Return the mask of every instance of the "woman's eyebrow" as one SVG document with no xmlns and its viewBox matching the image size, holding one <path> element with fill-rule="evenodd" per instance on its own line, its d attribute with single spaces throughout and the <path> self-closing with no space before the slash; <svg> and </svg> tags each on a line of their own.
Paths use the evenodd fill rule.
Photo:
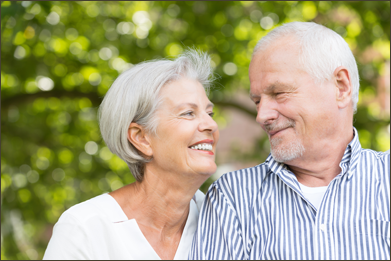
<svg viewBox="0 0 391 261">
<path fill-rule="evenodd" d="M 183 107 L 189 106 L 196 109 L 197 107 L 198 109 L 198 105 L 194 103 L 182 103 L 178 105 L 174 108 L 177 109 L 179 109 Z M 208 103 L 206 107 L 207 109 L 209 108 L 213 108 L 214 106 L 214 104 L 210 102 L 211 103 Z"/>
<path fill-rule="evenodd" d="M 194 103 L 182 103 L 178 105 L 174 108 L 177 109 L 179 109 L 183 107 L 189 106 L 194 108 L 198 108 L 198 105 Z"/>
</svg>

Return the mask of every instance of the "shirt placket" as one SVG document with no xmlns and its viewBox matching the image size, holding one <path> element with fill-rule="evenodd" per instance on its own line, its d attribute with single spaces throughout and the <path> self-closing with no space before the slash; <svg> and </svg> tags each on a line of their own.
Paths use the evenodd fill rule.
<svg viewBox="0 0 391 261">
<path fill-rule="evenodd" d="M 331 211 L 335 209 L 335 199 L 333 199 L 333 195 L 335 198 L 336 188 L 341 181 L 342 173 L 346 173 L 346 168 L 342 168 L 341 173 L 334 178 L 330 183 L 324 195 L 315 219 L 314 237 L 316 242 L 315 243 L 315 256 L 319 259 L 329 259 L 336 260 L 335 241 L 335 236 L 332 228 L 334 221 L 334 215 L 331 214 Z M 325 202 L 329 202 L 331 204 L 326 204 Z M 325 207 L 328 206 L 328 208 Z"/>
<path fill-rule="evenodd" d="M 290 175 L 294 175 L 290 170 L 284 169 L 282 169 L 280 174 L 280 178 L 285 184 L 287 186 L 293 190 L 299 198 L 306 202 L 307 209 L 304 211 L 308 211 L 311 213 L 312 221 L 314 224 L 316 222 L 316 218 L 317 214 L 316 208 L 305 198 L 301 191 L 299 187 L 299 185 L 294 182 L 292 182 L 292 179 L 288 178 Z M 316 242 L 308 242 L 309 247 L 313 248 L 315 247 L 314 255 L 313 257 L 315 260 L 318 255 L 316 251 L 316 245 L 317 237 L 314 237 L 315 241 Z M 296 182 L 298 182 L 297 179 Z"/>
<path fill-rule="evenodd" d="M 315 241 L 314 243 L 314 247 L 315 259 L 323 260 L 326 259 L 333 259 L 330 257 L 326 257 L 329 255 L 325 252 L 330 248 L 331 241 L 330 243 L 330 236 L 329 223 L 330 225 L 328 214 L 324 207 L 324 204 L 321 204 L 318 210 L 315 218 L 314 237 Z M 326 191 L 324 196 L 322 202 L 328 199 L 329 191 Z"/>
</svg>

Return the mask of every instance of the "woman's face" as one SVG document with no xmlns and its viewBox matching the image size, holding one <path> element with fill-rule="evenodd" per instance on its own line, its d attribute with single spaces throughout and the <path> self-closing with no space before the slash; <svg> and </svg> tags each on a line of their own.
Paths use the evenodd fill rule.
<svg viewBox="0 0 391 261">
<path fill-rule="evenodd" d="M 216 172 L 215 155 L 216 147 L 219 136 L 218 126 L 212 118 L 213 114 L 213 105 L 207 97 L 204 88 L 198 81 L 185 78 L 172 82 L 163 87 L 160 94 L 163 100 L 162 104 L 157 111 L 158 122 L 157 135 L 150 138 L 153 155 L 153 165 L 162 171 L 182 175 L 210 175 Z"/>
</svg>

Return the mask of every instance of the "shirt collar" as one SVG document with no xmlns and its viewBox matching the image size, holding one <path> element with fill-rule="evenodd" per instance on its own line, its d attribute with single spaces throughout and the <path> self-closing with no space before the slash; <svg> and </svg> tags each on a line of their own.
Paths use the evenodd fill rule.
<svg viewBox="0 0 391 261">
<path fill-rule="evenodd" d="M 345 164 L 348 166 L 348 178 L 350 179 L 352 176 L 356 168 L 358 163 L 361 150 L 361 146 L 357 130 L 353 127 L 354 132 L 354 136 L 351 142 L 350 142 L 345 150 L 345 152 L 341 162 L 340 165 Z"/>
<path fill-rule="evenodd" d="M 361 146 L 356 128 L 353 127 L 354 136 L 350 143 L 347 146 L 341 161 L 339 165 L 342 170 L 342 175 L 348 172 L 348 179 L 351 178 L 357 165 L 360 154 Z M 288 170 L 286 164 L 275 161 L 273 157 L 270 153 L 265 162 L 268 166 L 271 171 L 279 176 L 283 175 L 283 170 Z M 292 177 L 288 178 L 292 180 Z M 292 182 L 297 183 L 293 181 L 293 179 Z"/>
</svg>

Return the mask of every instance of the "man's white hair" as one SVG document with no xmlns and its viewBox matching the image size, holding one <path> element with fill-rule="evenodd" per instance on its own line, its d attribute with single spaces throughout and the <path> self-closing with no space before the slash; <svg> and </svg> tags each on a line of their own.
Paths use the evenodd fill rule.
<svg viewBox="0 0 391 261">
<path fill-rule="evenodd" d="M 117 155 L 127 163 L 131 172 L 137 181 L 142 181 L 144 172 L 145 164 L 152 159 L 147 159 L 129 142 L 127 137 L 129 125 L 134 122 L 144 127 L 147 132 L 156 135 L 159 119 L 155 117 L 155 113 L 162 101 L 159 96 L 159 92 L 164 85 L 170 82 L 183 78 L 187 78 L 196 80 L 202 84 L 208 94 L 210 85 L 213 80 L 213 71 L 211 65 L 211 59 L 207 54 L 193 49 L 189 49 L 179 56 L 173 61 L 164 59 L 148 61 L 138 64 L 119 75 L 106 94 L 99 108 L 98 116 L 101 133 L 104 140 L 111 152 Z"/>
<path fill-rule="evenodd" d="M 346 67 L 349 72 L 352 85 L 352 102 L 354 112 L 356 112 L 359 95 L 359 76 L 356 61 L 347 43 L 339 34 L 324 26 L 311 22 L 291 22 L 276 28 L 270 32 L 258 42 L 253 51 L 253 58 L 257 53 L 266 49 L 273 43 L 286 36 L 293 36 L 297 45 L 298 45 L 300 54 L 298 62 L 304 69 L 308 73 L 318 82 L 323 82 L 331 79 L 333 73 L 337 67 L 342 66 Z"/>
</svg>

